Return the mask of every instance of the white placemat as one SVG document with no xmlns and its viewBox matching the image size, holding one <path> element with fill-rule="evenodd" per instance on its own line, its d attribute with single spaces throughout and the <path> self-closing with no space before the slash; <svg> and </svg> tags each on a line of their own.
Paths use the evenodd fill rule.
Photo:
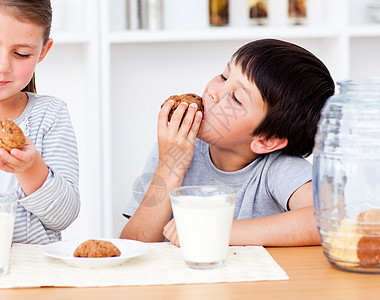
<svg viewBox="0 0 380 300">
<path fill-rule="evenodd" d="M 73 267 L 60 260 L 46 256 L 38 245 L 13 244 L 12 251 L 10 269 L 7 275 L 0 277 L 0 288 L 31 287 L 50 286 L 65 287 L 125 286 L 134 285 L 158 285 L 204 283 L 253 281 L 288 280 L 288 276 L 263 247 L 256 246 L 236 247 L 230 247 L 226 263 L 222 268 L 209 270 L 201 270 L 191 269 L 187 267 L 181 257 L 180 249 L 169 243 L 148 243 L 149 251 L 138 257 L 132 258 L 117 267 L 94 269 L 88 269 Z"/>
</svg>

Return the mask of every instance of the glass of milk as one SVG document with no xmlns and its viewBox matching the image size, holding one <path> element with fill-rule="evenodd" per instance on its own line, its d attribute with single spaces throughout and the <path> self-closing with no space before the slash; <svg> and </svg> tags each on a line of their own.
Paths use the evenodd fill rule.
<svg viewBox="0 0 380 300">
<path fill-rule="evenodd" d="M 234 212 L 236 193 L 232 188 L 221 186 L 186 186 L 173 189 L 170 193 L 171 202 L 182 254 L 185 261 L 186 265 L 192 268 L 217 268 L 223 266 L 227 255 L 229 244 L 230 235 Z"/>
<path fill-rule="evenodd" d="M 17 199 L 14 195 L 8 194 L 0 194 L 0 276 L 7 274 L 8 269 L 13 232 L 15 216 L 17 204 Z"/>
</svg>

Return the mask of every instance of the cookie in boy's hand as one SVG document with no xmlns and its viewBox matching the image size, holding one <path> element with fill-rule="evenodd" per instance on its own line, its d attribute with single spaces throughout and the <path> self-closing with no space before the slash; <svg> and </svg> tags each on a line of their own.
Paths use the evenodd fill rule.
<svg viewBox="0 0 380 300">
<path fill-rule="evenodd" d="M 10 120 L 6 118 L 2 118 L 1 120 L 0 118 L 0 148 L 4 148 L 5 150 L 9 151 L 14 148 L 17 148 L 22 149 L 25 143 L 25 137 L 22 131 L 17 124 Z"/>
<path fill-rule="evenodd" d="M 177 108 L 180 104 L 181 102 L 185 102 L 189 105 L 192 103 L 196 103 L 198 107 L 198 109 L 197 110 L 202 112 L 203 115 L 204 109 L 202 99 L 201 97 L 195 94 L 191 93 L 186 93 L 188 94 L 176 95 L 171 96 L 162 104 L 161 108 L 167 101 L 172 100 L 174 101 L 174 104 L 169 113 L 168 117 L 168 121 L 170 121 L 172 116 L 172 115 Z"/>
</svg>

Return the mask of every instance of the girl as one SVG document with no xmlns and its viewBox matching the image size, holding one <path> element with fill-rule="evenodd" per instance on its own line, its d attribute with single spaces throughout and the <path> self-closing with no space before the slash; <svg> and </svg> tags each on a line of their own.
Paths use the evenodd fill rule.
<svg viewBox="0 0 380 300">
<path fill-rule="evenodd" d="M 12 149 L 9 153 L 4 149 L 0 148 L 0 193 L 13 193 L 17 194 L 19 201 L 16 214 L 13 242 L 40 244 L 45 244 L 61 240 L 61 231 L 71 224 L 78 215 L 80 204 L 78 186 L 79 169 L 76 139 L 65 103 L 58 99 L 50 96 L 36 95 L 34 71 L 37 63 L 43 60 L 54 42 L 49 37 L 52 19 L 51 5 L 49 0 L 0 0 L 0 117 L 5 117 L 14 121 L 23 131 L 26 137 L 26 142 L 23 149 Z"/>
</svg>

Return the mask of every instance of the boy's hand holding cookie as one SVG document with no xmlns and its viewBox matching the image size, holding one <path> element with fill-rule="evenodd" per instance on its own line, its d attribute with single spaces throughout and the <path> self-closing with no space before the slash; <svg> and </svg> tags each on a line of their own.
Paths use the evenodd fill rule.
<svg viewBox="0 0 380 300">
<path fill-rule="evenodd" d="M 158 118 L 158 155 L 159 162 L 152 181 L 139 206 L 124 228 L 120 236 L 124 238 L 146 241 L 164 241 L 164 235 L 163 230 L 170 220 L 172 214 L 172 210 L 168 191 L 181 185 L 184 177 L 193 157 L 196 137 L 199 129 L 202 118 L 202 112 L 197 112 L 198 108 L 197 103 L 179 103 L 172 116 L 169 123 L 169 114 L 175 104 L 174 99 L 168 99 L 162 106 Z M 165 182 L 165 193 L 160 192 L 161 201 L 157 201 L 157 186 L 154 182 L 156 177 Z M 165 234 L 169 235 L 173 243 L 176 239 L 175 223 L 170 223 L 172 226 L 167 225 Z M 151 203 L 153 198 L 155 205 L 145 205 L 142 203 Z"/>
<path fill-rule="evenodd" d="M 160 159 L 158 168 L 165 170 L 171 175 L 176 175 L 181 182 L 190 164 L 194 151 L 195 141 L 202 119 L 202 112 L 199 108 L 196 99 L 193 101 L 178 101 L 172 97 L 171 97 L 165 101 L 159 114 L 158 123 L 158 135 L 159 155 Z M 176 106 L 177 106 L 173 113 L 172 108 Z"/>
<path fill-rule="evenodd" d="M 162 108 L 166 102 L 170 101 L 170 100 L 174 101 L 174 104 L 171 109 L 169 113 L 168 119 L 169 123 L 174 112 L 180 104 L 184 102 L 190 105 L 194 102 L 197 106 L 197 110 L 201 112 L 203 115 L 204 111 L 204 107 L 203 104 L 202 99 L 201 97 L 195 94 L 191 93 L 186 93 L 188 94 L 177 95 L 173 95 L 171 96 L 166 100 L 165 101 L 161 107 Z"/>
</svg>

